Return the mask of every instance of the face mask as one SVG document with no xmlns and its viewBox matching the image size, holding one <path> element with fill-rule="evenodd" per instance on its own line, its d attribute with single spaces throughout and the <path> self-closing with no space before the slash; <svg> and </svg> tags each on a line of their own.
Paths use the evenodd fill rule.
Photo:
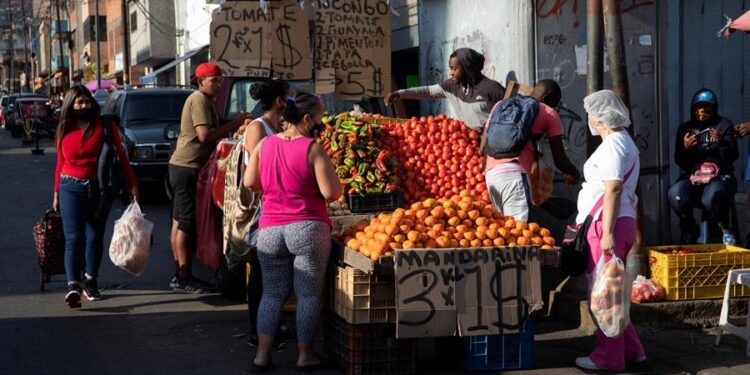
<svg viewBox="0 0 750 375">
<path fill-rule="evenodd" d="M 596 126 L 592 125 L 592 122 L 590 118 L 589 117 L 588 124 L 588 125 L 590 132 L 592 136 L 597 136 L 599 135 L 596 129 Z"/>
<path fill-rule="evenodd" d="M 694 114 L 696 119 L 700 122 L 705 122 L 710 120 L 713 114 L 713 108 L 709 107 L 699 107 L 695 109 Z"/>
<path fill-rule="evenodd" d="M 91 113 L 91 109 L 89 106 L 88 108 L 74 109 L 73 111 L 74 117 L 80 120 L 88 120 L 90 117 Z"/>
</svg>

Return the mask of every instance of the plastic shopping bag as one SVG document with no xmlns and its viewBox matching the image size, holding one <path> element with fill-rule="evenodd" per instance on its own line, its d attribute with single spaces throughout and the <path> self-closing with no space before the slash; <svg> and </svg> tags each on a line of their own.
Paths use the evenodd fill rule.
<svg viewBox="0 0 750 375">
<path fill-rule="evenodd" d="M 222 211 L 213 203 L 212 188 L 218 165 L 219 155 L 218 151 L 215 151 L 209 160 L 199 173 L 197 184 L 196 207 L 196 243 L 197 249 L 196 258 L 206 267 L 213 270 L 218 271 L 224 263 L 223 242 Z"/>
<path fill-rule="evenodd" d="M 666 295 L 665 289 L 655 281 L 651 279 L 647 279 L 640 274 L 633 282 L 632 286 L 631 297 L 632 302 L 638 303 L 649 302 L 657 302 L 665 299 Z"/>
<path fill-rule="evenodd" d="M 593 274 L 593 282 L 591 291 L 590 308 L 595 321 L 601 330 L 607 337 L 614 338 L 618 337 L 622 334 L 629 323 L 630 295 L 631 282 L 625 271 L 624 264 L 618 257 L 614 256 L 607 262 L 602 255 Z"/>
<path fill-rule="evenodd" d="M 111 261 L 117 266 L 134 275 L 138 276 L 144 271 L 149 261 L 152 238 L 153 222 L 146 219 L 137 202 L 133 202 L 126 209 L 120 219 L 115 221 L 114 231 L 109 251 Z"/>
</svg>

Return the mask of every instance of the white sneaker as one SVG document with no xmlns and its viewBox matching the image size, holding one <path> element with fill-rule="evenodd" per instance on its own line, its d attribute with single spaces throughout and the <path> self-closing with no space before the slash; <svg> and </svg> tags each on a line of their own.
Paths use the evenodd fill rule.
<svg viewBox="0 0 750 375">
<path fill-rule="evenodd" d="M 599 368 L 588 356 L 586 357 L 578 357 L 575 361 L 576 366 L 577 366 L 583 369 L 592 370 L 599 370 Z"/>
</svg>

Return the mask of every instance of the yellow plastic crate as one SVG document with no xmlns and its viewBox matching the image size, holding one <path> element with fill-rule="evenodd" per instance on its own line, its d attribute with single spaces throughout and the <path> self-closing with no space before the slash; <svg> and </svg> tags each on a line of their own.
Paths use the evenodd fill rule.
<svg viewBox="0 0 750 375">
<path fill-rule="evenodd" d="M 750 268 L 750 250 L 745 249 L 734 246 L 726 246 L 722 244 L 710 244 L 706 245 L 668 246 L 649 248 L 649 260 L 652 278 L 666 289 L 666 300 L 681 300 L 722 298 L 724 294 L 728 272 L 733 269 Z M 750 295 L 750 290 L 740 285 L 734 285 L 731 290 L 731 296 L 737 297 Z M 659 252 L 676 247 L 690 249 L 696 253 L 683 255 L 675 254 L 675 255 Z"/>
</svg>

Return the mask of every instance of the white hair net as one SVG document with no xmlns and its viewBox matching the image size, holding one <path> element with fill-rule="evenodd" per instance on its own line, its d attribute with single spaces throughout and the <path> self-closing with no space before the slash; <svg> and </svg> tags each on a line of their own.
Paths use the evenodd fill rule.
<svg viewBox="0 0 750 375">
<path fill-rule="evenodd" d="M 589 95 L 584 98 L 584 108 L 587 113 L 597 119 L 603 122 L 604 128 L 616 128 L 621 127 L 626 128 L 631 125 L 629 110 L 618 96 L 610 90 L 602 90 Z"/>
</svg>

